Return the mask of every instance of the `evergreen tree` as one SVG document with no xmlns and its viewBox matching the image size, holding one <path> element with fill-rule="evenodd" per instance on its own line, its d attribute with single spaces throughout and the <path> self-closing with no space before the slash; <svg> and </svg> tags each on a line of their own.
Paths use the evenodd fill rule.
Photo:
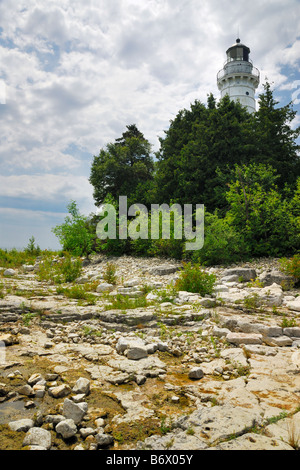
<svg viewBox="0 0 300 470">
<path fill-rule="evenodd" d="M 292 103 L 282 107 L 278 107 L 279 102 L 274 99 L 270 83 L 264 84 L 264 93 L 259 95 L 259 108 L 254 117 L 253 130 L 255 141 L 255 150 L 252 161 L 263 163 L 271 166 L 276 169 L 279 175 L 278 186 L 281 190 L 286 184 L 295 186 L 297 178 L 300 174 L 300 164 L 299 151 L 300 147 L 296 140 L 300 135 L 300 127 L 292 129 L 292 123 L 297 113 L 293 110 Z"/>
<path fill-rule="evenodd" d="M 143 202 L 144 193 L 143 186 L 153 179 L 154 166 L 153 159 L 151 155 L 151 145 L 141 132 L 137 128 L 135 124 L 127 126 L 127 130 L 113 143 L 109 143 L 105 149 L 101 149 L 99 155 L 94 157 L 89 180 L 94 188 L 94 195 L 95 203 L 98 207 L 102 204 L 108 194 L 117 200 L 119 196 L 126 196 L 134 202 Z M 136 193 L 139 187 L 138 194 Z"/>
<path fill-rule="evenodd" d="M 165 138 L 160 140 L 161 147 L 158 156 L 158 169 L 155 177 L 159 202 L 165 202 L 171 200 L 182 204 L 187 203 L 193 204 L 204 203 L 208 210 L 212 211 L 217 207 L 223 207 L 227 204 L 224 197 L 226 184 L 216 173 L 217 169 L 221 168 L 223 174 L 230 172 L 230 168 L 234 163 L 247 160 L 252 141 L 247 123 L 252 118 L 239 103 L 234 103 L 226 96 L 216 105 L 214 98 L 211 94 L 208 99 L 208 107 L 198 101 L 191 105 L 191 109 L 180 111 L 174 121 L 172 121 L 169 130 L 165 132 Z"/>
</svg>

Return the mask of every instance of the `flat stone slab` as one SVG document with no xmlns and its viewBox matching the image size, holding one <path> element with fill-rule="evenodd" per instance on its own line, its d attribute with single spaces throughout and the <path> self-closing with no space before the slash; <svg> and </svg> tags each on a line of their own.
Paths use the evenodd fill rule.
<svg viewBox="0 0 300 470">
<path fill-rule="evenodd" d="M 278 439 L 272 438 L 254 433 L 248 433 L 227 442 L 222 443 L 214 447 L 211 447 L 210 450 L 295 450 L 290 445 L 284 442 L 279 438 Z"/>
<path fill-rule="evenodd" d="M 231 332 L 226 336 L 226 340 L 230 343 L 238 345 L 245 344 L 261 344 L 262 342 L 262 338 L 263 338 L 261 334 L 249 333 L 241 333 Z"/>
</svg>

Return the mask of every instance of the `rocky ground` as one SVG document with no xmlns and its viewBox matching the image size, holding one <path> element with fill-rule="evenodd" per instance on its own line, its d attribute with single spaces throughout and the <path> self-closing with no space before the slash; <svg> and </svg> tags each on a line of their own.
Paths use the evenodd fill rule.
<svg viewBox="0 0 300 470">
<path fill-rule="evenodd" d="M 110 259 L 98 257 L 85 264 L 81 275 L 72 285 L 86 289 L 90 296 L 76 300 L 67 295 L 68 285 L 58 286 L 50 282 L 38 280 L 39 259 L 35 265 L 13 270 L 0 269 L 1 298 L 0 302 L 0 449 L 154 450 L 296 450 L 300 448 L 300 291 L 280 270 L 277 260 L 264 260 L 228 268 L 208 268 L 207 272 L 215 274 L 217 279 L 213 295 L 206 297 L 173 289 L 181 264 L 173 260 L 142 259 L 125 257 Z M 105 278 L 109 261 L 116 266 L 116 284 L 109 283 Z"/>
</svg>

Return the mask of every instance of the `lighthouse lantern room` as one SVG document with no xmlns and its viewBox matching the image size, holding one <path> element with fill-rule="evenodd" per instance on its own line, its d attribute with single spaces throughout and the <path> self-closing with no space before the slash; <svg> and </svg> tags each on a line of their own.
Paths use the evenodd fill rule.
<svg viewBox="0 0 300 470">
<path fill-rule="evenodd" d="M 217 83 L 218 87 L 221 92 L 221 99 L 227 94 L 233 101 L 239 101 L 242 106 L 246 107 L 249 113 L 254 113 L 256 108 L 255 93 L 255 89 L 258 87 L 260 79 L 260 74 L 258 69 L 254 67 L 252 62 L 249 57 L 250 51 L 249 47 L 241 43 L 240 39 L 237 39 L 235 44 L 233 45 L 226 51 L 227 59 L 223 67 L 219 72 L 217 76 Z"/>
</svg>

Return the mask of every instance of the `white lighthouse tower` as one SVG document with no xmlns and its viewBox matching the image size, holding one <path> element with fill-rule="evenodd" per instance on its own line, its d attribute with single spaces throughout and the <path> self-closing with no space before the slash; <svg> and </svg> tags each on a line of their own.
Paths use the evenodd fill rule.
<svg viewBox="0 0 300 470">
<path fill-rule="evenodd" d="M 221 92 L 221 99 L 227 94 L 233 101 L 239 101 L 242 106 L 246 107 L 249 113 L 255 112 L 255 89 L 259 86 L 260 75 L 259 70 L 253 66 L 251 59 L 249 57 L 250 49 L 239 41 L 241 39 L 237 39 L 235 44 L 233 45 L 226 51 L 227 59 L 223 67 L 219 72 L 217 76 L 217 83 L 218 87 Z"/>
</svg>

